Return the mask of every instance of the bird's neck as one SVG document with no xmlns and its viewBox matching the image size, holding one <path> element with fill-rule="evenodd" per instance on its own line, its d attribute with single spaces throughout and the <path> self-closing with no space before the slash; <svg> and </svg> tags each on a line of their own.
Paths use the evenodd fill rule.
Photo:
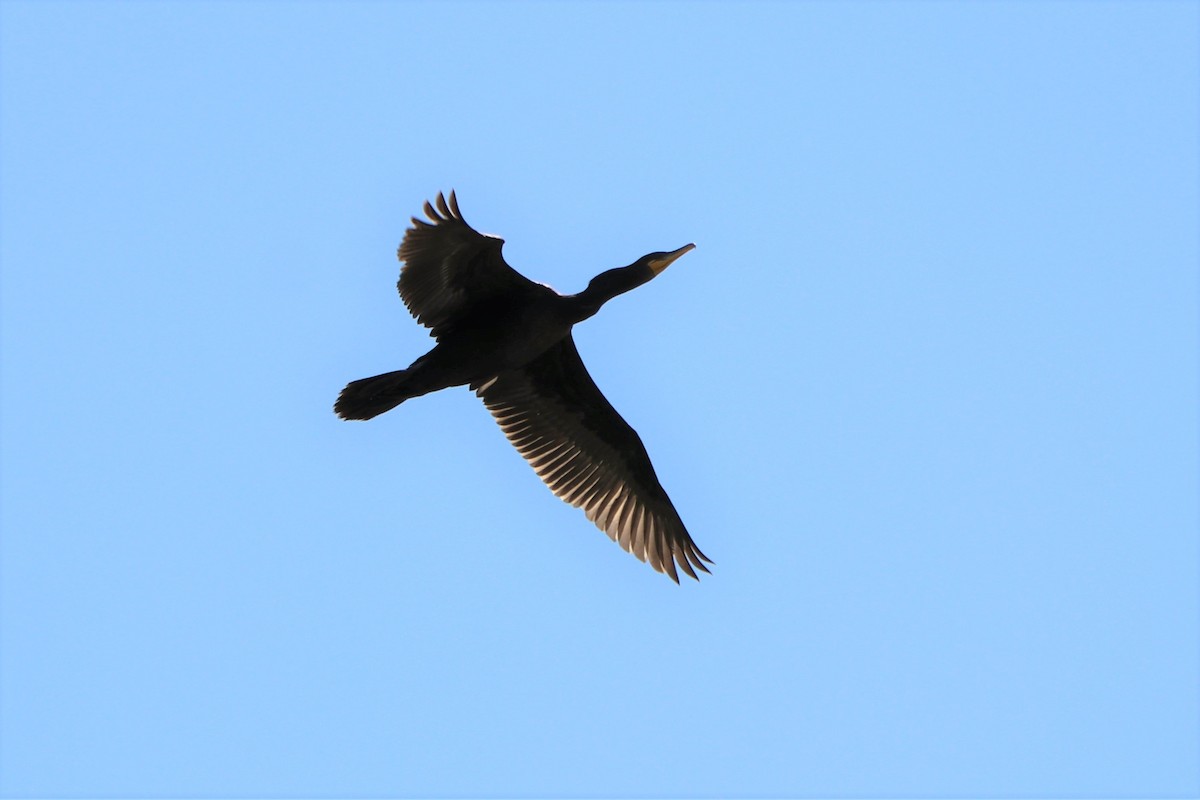
<svg viewBox="0 0 1200 800">
<path fill-rule="evenodd" d="M 646 266 L 636 264 L 606 271 L 595 277 L 584 291 L 571 296 L 573 322 L 583 321 L 596 314 L 607 301 L 620 294 L 627 292 L 649 281 L 655 274 Z"/>
</svg>

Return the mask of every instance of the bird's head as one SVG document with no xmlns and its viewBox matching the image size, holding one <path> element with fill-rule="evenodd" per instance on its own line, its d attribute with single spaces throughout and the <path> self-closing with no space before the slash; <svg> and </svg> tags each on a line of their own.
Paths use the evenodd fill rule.
<svg viewBox="0 0 1200 800">
<path fill-rule="evenodd" d="M 695 248 L 695 244 L 689 244 L 676 250 L 668 252 L 658 252 L 647 254 L 628 266 L 609 270 L 592 279 L 585 291 L 573 296 L 573 321 L 577 322 L 594 315 L 604 303 L 616 296 L 648 282 L 681 256 Z"/>
<path fill-rule="evenodd" d="M 653 276 L 656 276 L 664 270 L 672 263 L 683 255 L 696 248 L 694 244 L 690 243 L 680 248 L 669 252 L 655 252 L 642 257 L 636 264 L 647 266 L 651 271 Z"/>
</svg>

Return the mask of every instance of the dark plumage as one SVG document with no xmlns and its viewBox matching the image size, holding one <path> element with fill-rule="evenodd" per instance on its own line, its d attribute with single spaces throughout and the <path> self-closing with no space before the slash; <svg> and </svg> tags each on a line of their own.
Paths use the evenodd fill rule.
<svg viewBox="0 0 1200 800">
<path fill-rule="evenodd" d="M 406 369 L 352 382 L 341 393 L 333 409 L 343 419 L 367 420 L 414 397 L 452 386 L 469 385 L 482 400 L 513 444 L 557 497 L 584 510 L 589 519 L 625 549 L 678 582 L 676 566 L 694 579 L 710 560 L 697 548 L 659 481 L 639 436 L 606 400 L 585 369 L 571 336 L 572 325 L 594 315 L 606 301 L 649 281 L 695 245 L 647 255 L 628 266 L 602 272 L 579 294 L 563 296 L 518 274 L 502 258 L 503 239 L 479 234 L 464 221 L 452 191 L 448 201 L 439 193 L 436 208 L 427 202 L 424 208 L 429 221 L 413 218 L 397 254 L 403 265 L 397 287 L 404 302 L 417 321 L 430 328 L 438 344 Z"/>
</svg>

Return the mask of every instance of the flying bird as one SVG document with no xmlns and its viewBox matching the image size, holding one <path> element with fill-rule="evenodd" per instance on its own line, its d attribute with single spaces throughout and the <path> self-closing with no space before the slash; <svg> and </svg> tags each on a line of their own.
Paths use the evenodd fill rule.
<svg viewBox="0 0 1200 800">
<path fill-rule="evenodd" d="M 677 568 L 693 578 L 711 562 L 697 547 L 657 477 L 640 437 L 603 396 L 584 366 L 572 337 L 572 326 L 595 315 L 604 303 L 651 280 L 693 248 L 693 243 L 669 252 L 653 252 L 628 265 L 600 273 L 578 294 L 562 295 L 517 273 L 502 257 L 503 239 L 477 232 L 463 219 L 453 190 L 448 200 L 439 192 L 435 206 L 425 202 L 427 221 L 414 217 L 397 252 L 402 265 L 397 288 L 405 305 L 419 323 L 429 328 L 437 344 L 407 368 L 351 382 L 343 389 L 333 408 L 339 418 L 364 421 L 390 410 L 405 400 L 449 387 L 467 385 L 480 397 L 507 437 L 556 496 L 585 512 L 586 516 L 627 551 L 678 582 Z"/>
</svg>

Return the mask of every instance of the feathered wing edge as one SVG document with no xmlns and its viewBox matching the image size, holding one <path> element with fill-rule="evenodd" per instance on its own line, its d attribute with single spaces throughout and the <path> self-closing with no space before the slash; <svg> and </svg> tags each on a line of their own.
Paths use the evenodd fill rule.
<svg viewBox="0 0 1200 800">
<path fill-rule="evenodd" d="M 704 562 L 712 563 L 694 543 L 673 505 L 658 482 L 640 439 L 605 399 L 588 376 L 569 337 L 523 370 L 511 371 L 472 386 L 512 444 L 557 497 L 583 510 L 590 520 L 628 552 L 679 583 L 677 568 L 698 580 L 697 570 L 709 572 Z M 538 381 L 543 359 L 557 362 L 552 371 L 570 370 L 584 375 L 565 391 L 559 382 Z"/>
<path fill-rule="evenodd" d="M 452 188 L 448 203 L 443 193 L 439 192 L 436 198 L 436 208 L 427 200 L 423 206 L 425 214 L 433 222 L 426 222 L 416 217 L 412 218 L 413 223 L 418 225 L 429 226 L 454 219 L 467 225 L 458 206 L 455 192 Z"/>
<path fill-rule="evenodd" d="M 451 191 L 449 201 L 439 192 L 434 203 L 425 202 L 424 209 L 428 221 L 413 217 L 397 252 L 398 259 L 403 263 L 397 288 L 406 306 L 419 323 L 433 329 L 435 336 L 475 304 L 498 293 L 527 290 L 533 284 L 514 270 L 505 261 L 502 254 L 503 239 L 477 232 L 463 219 L 455 193 Z"/>
</svg>

